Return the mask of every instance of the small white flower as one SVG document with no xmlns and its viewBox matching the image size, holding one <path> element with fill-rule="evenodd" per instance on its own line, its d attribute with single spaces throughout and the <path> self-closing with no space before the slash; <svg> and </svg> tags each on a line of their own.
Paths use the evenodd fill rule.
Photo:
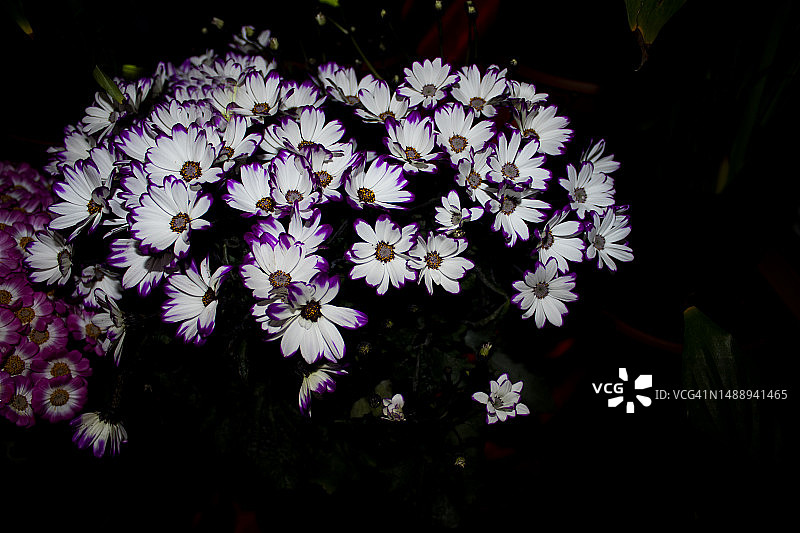
<svg viewBox="0 0 800 533">
<path fill-rule="evenodd" d="M 479 68 L 475 65 L 463 67 L 459 73 L 460 79 L 457 85 L 451 91 L 453 98 L 466 106 L 472 107 L 476 113 L 488 117 L 494 117 L 497 112 L 494 103 L 503 96 L 506 90 L 506 69 L 500 70 L 494 64 L 488 68 L 482 77 Z"/>
<path fill-rule="evenodd" d="M 76 429 L 72 440 L 81 449 L 91 446 L 95 457 L 102 457 L 107 449 L 112 456 L 119 454 L 120 445 L 127 442 L 128 434 L 120 422 L 112 422 L 109 418 L 98 412 L 90 412 L 83 414 L 71 421 L 70 425 Z"/>
<path fill-rule="evenodd" d="M 486 119 L 473 125 L 475 114 L 473 110 L 458 103 L 449 103 L 437 109 L 435 113 L 435 120 L 437 144 L 445 149 L 449 153 L 452 165 L 458 165 L 461 160 L 469 158 L 471 153 L 481 151 L 494 134 L 492 123 Z"/>
<path fill-rule="evenodd" d="M 570 121 L 565 117 L 556 116 L 557 106 L 528 108 L 524 106 L 515 117 L 516 126 L 526 140 L 535 140 L 539 142 L 538 152 L 550 155 L 558 155 L 564 153 L 564 144 L 571 139 L 573 131 L 565 127 Z"/>
<path fill-rule="evenodd" d="M 523 280 L 513 282 L 513 288 L 520 292 L 512 297 L 511 301 L 516 304 L 524 311 L 522 318 L 526 319 L 533 315 L 537 327 L 542 328 L 546 321 L 560 327 L 563 323 L 562 315 L 568 312 L 564 302 L 576 301 L 577 297 L 572 291 L 575 286 L 575 274 L 566 274 L 558 277 L 557 262 L 552 258 L 544 265 L 538 262 L 534 271 L 526 271 Z"/>
<path fill-rule="evenodd" d="M 546 264 L 551 257 L 557 261 L 559 272 L 566 272 L 569 268 L 567 261 L 582 262 L 585 244 L 579 235 L 582 231 L 583 227 L 580 222 L 566 220 L 571 211 L 567 207 L 553 214 L 541 231 L 535 229 L 535 234 L 539 241 L 536 248 L 541 263 Z"/>
<path fill-rule="evenodd" d="M 590 161 L 594 166 L 594 171 L 608 175 L 615 171 L 620 167 L 620 163 L 614 160 L 614 154 L 603 155 L 605 148 L 605 141 L 601 139 L 582 154 L 580 160 L 583 161 Z"/>
<path fill-rule="evenodd" d="M 594 171 L 594 165 L 586 160 L 581 166 L 580 171 L 576 171 L 572 165 L 567 166 L 567 178 L 560 179 L 559 184 L 569 192 L 570 202 L 570 208 L 576 211 L 579 218 L 584 219 L 587 213 L 601 213 L 608 207 L 614 204 L 614 189 L 613 180 L 605 174 Z"/>
<path fill-rule="evenodd" d="M 468 244 L 465 239 L 456 239 L 430 232 L 426 241 L 422 236 L 417 236 L 417 245 L 408 253 L 411 257 L 408 264 L 409 267 L 419 271 L 419 281 L 424 280 L 429 294 L 433 295 L 433 284 L 441 285 L 447 292 L 454 293 L 460 292 L 459 279 L 463 278 L 467 271 L 474 267 L 474 263 L 468 259 L 457 256 L 467 248 Z"/>
<path fill-rule="evenodd" d="M 380 207 L 386 209 L 401 208 L 400 204 L 413 201 L 414 194 L 404 189 L 408 182 L 403 176 L 403 167 L 389 162 L 383 156 L 378 156 L 365 172 L 365 163 L 363 159 L 354 168 L 345 184 L 345 191 L 347 195 L 347 201 L 353 208 L 362 209 L 366 206 Z"/>
<path fill-rule="evenodd" d="M 477 392 L 472 395 L 472 399 L 486 405 L 487 413 L 486 419 L 488 424 L 496 423 L 498 420 L 503 422 L 518 415 L 527 415 L 531 413 L 526 405 L 520 402 L 520 393 L 523 387 L 523 382 L 512 383 L 506 374 L 502 374 L 497 381 L 490 381 L 490 395 L 483 392 Z"/>
<path fill-rule="evenodd" d="M 460 229 L 464 222 L 477 220 L 481 217 L 484 211 L 483 207 L 461 208 L 460 202 L 457 191 L 451 190 L 446 197 L 442 197 L 442 206 L 435 209 L 436 214 L 435 217 L 440 232 L 452 234 Z"/>
<path fill-rule="evenodd" d="M 416 271 L 409 269 L 407 263 L 409 249 L 413 246 L 417 228 L 415 223 L 401 228 L 384 214 L 378 218 L 374 230 L 365 220 L 357 219 L 353 227 L 364 242 L 355 243 L 346 253 L 346 258 L 356 264 L 351 271 L 350 276 L 353 280 L 364 278 L 367 284 L 376 288 L 379 295 L 385 294 L 390 284 L 398 289 L 408 281 L 416 280 Z"/>
<path fill-rule="evenodd" d="M 628 217 L 618 213 L 614 208 L 609 208 L 601 218 L 597 213 L 593 213 L 593 226 L 587 233 L 588 245 L 586 251 L 586 258 L 592 260 L 597 254 L 598 260 L 598 268 L 606 266 L 612 271 L 618 270 L 614 258 L 625 263 L 633 260 L 632 249 L 626 244 L 621 244 L 617 242 L 629 235 Z"/>
<path fill-rule="evenodd" d="M 35 282 L 43 282 L 49 284 L 57 283 L 62 286 L 70 279 L 72 267 L 72 259 L 73 245 L 67 243 L 63 237 L 57 232 L 46 230 L 37 232 L 34 240 L 27 247 L 28 256 L 24 258 L 25 265 L 29 268 L 29 278 Z"/>
<path fill-rule="evenodd" d="M 398 393 L 391 398 L 385 398 L 382 400 L 383 408 L 382 412 L 384 417 L 382 418 L 393 421 L 405 421 L 405 416 L 403 411 L 404 405 L 404 399 L 402 395 Z"/>
<path fill-rule="evenodd" d="M 332 376 L 348 374 L 340 365 L 327 362 L 318 365 L 314 370 L 304 374 L 299 393 L 299 408 L 302 413 L 311 416 L 311 409 L 310 407 L 312 396 L 317 396 L 327 392 L 334 392 L 336 388 L 336 384 Z"/>
<path fill-rule="evenodd" d="M 451 69 L 449 64 L 442 64 L 441 58 L 435 58 L 432 63 L 429 59 L 425 59 L 423 63 L 414 62 L 411 68 L 404 68 L 406 86 L 398 87 L 398 93 L 409 100 L 409 107 L 415 107 L 421 104 L 425 109 L 431 109 L 441 100 L 446 97 L 446 90 L 458 80 L 458 76 L 450 73 Z"/>
<path fill-rule="evenodd" d="M 439 153 L 433 152 L 435 145 L 433 127 L 433 120 L 429 117 L 422 118 L 415 110 L 407 118 L 400 121 L 388 120 L 387 125 L 388 137 L 384 139 L 384 143 L 393 157 L 403 162 L 403 169 L 409 173 L 426 172 L 432 172 L 436 170 L 434 161 L 440 157 Z"/>
<path fill-rule="evenodd" d="M 377 80 L 367 87 L 359 90 L 358 97 L 364 108 L 356 108 L 355 113 L 366 122 L 383 123 L 390 119 L 400 120 L 406 117 L 408 110 L 408 100 L 396 94 L 392 95 L 388 85 L 384 80 Z"/>
</svg>

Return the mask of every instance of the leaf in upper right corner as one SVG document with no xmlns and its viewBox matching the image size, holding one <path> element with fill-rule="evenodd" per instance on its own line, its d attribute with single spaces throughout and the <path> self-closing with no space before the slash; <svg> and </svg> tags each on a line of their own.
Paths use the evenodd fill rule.
<svg viewBox="0 0 800 533">
<path fill-rule="evenodd" d="M 625 0 L 629 24 L 631 31 L 639 31 L 642 37 L 643 42 L 647 45 L 651 45 L 655 39 L 659 31 L 687 0 Z"/>
</svg>

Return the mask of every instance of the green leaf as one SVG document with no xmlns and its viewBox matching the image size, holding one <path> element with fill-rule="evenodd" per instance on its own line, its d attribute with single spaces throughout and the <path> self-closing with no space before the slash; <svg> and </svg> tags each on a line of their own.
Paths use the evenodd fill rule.
<svg viewBox="0 0 800 533">
<path fill-rule="evenodd" d="M 108 93 L 110 97 L 118 103 L 122 103 L 124 99 L 123 95 L 121 91 L 114 81 L 103 73 L 99 66 L 95 66 L 93 73 L 93 77 L 102 88 Z"/>
<path fill-rule="evenodd" d="M 320 3 L 329 5 L 333 7 L 339 7 L 339 3 L 338 0 L 318 0 L 320 1 Z"/>
<path fill-rule="evenodd" d="M 625 0 L 629 24 L 631 31 L 639 31 L 645 44 L 651 45 L 662 27 L 675 13 L 684 4 L 686 0 Z"/>
</svg>

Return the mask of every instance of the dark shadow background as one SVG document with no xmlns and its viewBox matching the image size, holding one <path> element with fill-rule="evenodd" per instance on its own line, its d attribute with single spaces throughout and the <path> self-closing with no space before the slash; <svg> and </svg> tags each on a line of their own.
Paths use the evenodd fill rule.
<svg viewBox="0 0 800 533">
<path fill-rule="evenodd" d="M 475 464 L 485 481 L 478 487 L 459 486 L 457 478 L 449 479 L 449 495 L 476 489 L 480 503 L 456 525 L 502 526 L 521 522 L 532 528 L 600 524 L 732 525 L 746 519 L 774 522 L 787 516 L 797 467 L 794 405 L 800 282 L 797 145 L 798 7 L 789 2 L 744 10 L 713 2 L 688 1 L 659 34 L 643 67 L 638 44 L 628 25 L 624 2 L 504 2 L 478 1 L 478 63 L 509 66 L 512 78 L 531 81 L 567 114 L 583 139 L 603 137 L 622 166 L 616 177 L 618 202 L 631 205 L 633 261 L 584 285 L 581 302 L 564 329 L 538 331 L 527 322 L 508 325 L 519 336 L 519 349 L 532 351 L 528 365 L 549 381 L 557 409 L 522 428 L 498 428 Z M 433 505 L 407 510 L 385 497 L 387 487 L 364 466 L 362 482 L 329 495 L 313 484 L 278 491 L 265 485 L 244 460 L 216 453 L 214 443 L 185 421 L 159 418 L 160 405 L 143 403 L 139 419 L 131 421 L 131 440 L 119 458 L 97 460 L 69 447 L 69 430 L 41 427 L 3 440 L 0 509 L 5 517 L 23 508 L 28 518 L 45 517 L 91 528 L 221 531 L 268 531 L 286 519 L 295 527 L 305 524 L 452 525 Z M 136 64 L 149 74 L 159 60 L 179 61 L 225 41 L 242 23 L 273 29 L 284 58 L 323 57 L 345 61 L 356 56 L 349 41 L 313 23 L 316 2 L 226 4 L 211 8 L 195 2 L 138 2 L 115 8 L 108 2 L 74 0 L 60 3 L 27 1 L 20 3 L 35 32 L 31 40 L 5 12 L 2 24 L 3 119 L 0 159 L 44 164 L 46 147 L 60 144 L 63 127 L 80 121 L 97 88 L 91 73 L 96 63 L 113 75 L 125 64 Z M 695 305 L 735 338 L 747 367 L 749 389 L 786 389 L 790 399 L 754 402 L 750 407 L 760 424 L 744 436 L 728 425 L 694 424 L 683 402 L 659 402 L 633 415 L 605 407 L 589 384 L 614 380 L 620 366 L 633 375 L 652 373 L 656 389 L 681 388 L 684 309 Z M 382 73 L 399 73 L 412 59 L 440 54 L 434 2 L 410 1 L 343 3 L 344 16 L 325 6 L 328 13 L 356 26 L 360 44 Z M 445 2 L 443 53 L 462 63 L 466 51 L 457 38 L 467 30 L 462 1 Z M 717 187 L 726 156 L 742 162 L 719 193 Z M 573 341 L 563 355 L 553 356 L 551 350 L 566 338 Z M 222 35 L 209 23 L 213 15 L 226 21 Z M 0 435 L 18 431 L 8 424 L 0 424 Z M 351 436 L 334 430 L 326 437 L 347 439 Z M 753 127 L 748 127 L 751 109 L 758 110 Z"/>
</svg>

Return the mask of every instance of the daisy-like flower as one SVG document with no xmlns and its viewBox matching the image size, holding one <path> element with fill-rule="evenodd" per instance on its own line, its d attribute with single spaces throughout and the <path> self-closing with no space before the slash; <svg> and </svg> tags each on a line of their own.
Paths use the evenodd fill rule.
<svg viewBox="0 0 800 533">
<path fill-rule="evenodd" d="M 76 284 L 74 296 L 83 298 L 83 305 L 92 309 L 99 309 L 99 305 L 96 301 L 95 296 L 99 289 L 114 300 L 119 300 L 122 296 L 122 287 L 119 278 L 119 274 L 110 270 L 102 265 L 91 265 L 84 268 L 81 273 L 79 281 Z"/>
<path fill-rule="evenodd" d="M 68 331 L 66 325 L 65 320 L 59 316 L 54 316 L 52 321 L 44 326 L 32 327 L 28 335 L 28 339 L 37 345 L 39 350 L 39 356 L 46 357 L 53 353 L 61 352 L 65 350 L 68 342 Z"/>
<path fill-rule="evenodd" d="M 283 139 L 285 147 L 299 154 L 304 154 L 306 149 L 320 147 L 331 153 L 340 151 L 342 145 L 341 140 L 345 130 L 343 124 L 338 120 L 326 121 L 324 110 L 312 107 L 303 107 L 298 121 L 288 117 L 282 122 L 281 127 L 274 132 Z"/>
<path fill-rule="evenodd" d="M 545 265 L 550 258 L 556 259 L 559 272 L 566 272 L 569 268 L 568 261 L 577 262 L 582 261 L 585 244 L 579 235 L 583 230 L 582 223 L 575 221 L 566 220 L 571 212 L 567 207 L 553 214 L 553 215 L 545 224 L 544 228 L 535 230 L 535 235 L 539 241 L 536 248 L 540 262 Z"/>
<path fill-rule="evenodd" d="M 603 155 L 605 148 L 605 141 L 601 139 L 596 143 L 589 147 L 581 156 L 580 161 L 589 161 L 594 165 L 593 170 L 596 173 L 600 173 L 608 175 L 615 171 L 620 167 L 620 163 L 614 160 L 614 154 Z"/>
<path fill-rule="evenodd" d="M 13 310 L 14 314 L 20 322 L 23 328 L 32 327 L 38 329 L 42 329 L 54 319 L 54 307 L 53 303 L 44 292 L 34 292 L 29 305 L 20 307 Z"/>
<path fill-rule="evenodd" d="M 570 199 L 570 208 L 576 211 L 578 217 L 582 219 L 589 213 L 601 213 L 608 207 L 613 205 L 615 191 L 612 179 L 606 175 L 595 171 L 592 162 L 584 161 L 578 171 L 571 165 L 567 165 L 567 178 L 559 179 L 559 184 L 568 192 Z"/>
<path fill-rule="evenodd" d="M 280 110 L 286 112 L 294 112 L 308 106 L 318 108 L 325 102 L 327 95 L 321 91 L 313 81 L 307 80 L 300 84 L 293 80 L 286 80 L 281 87 L 281 106 Z"/>
<path fill-rule="evenodd" d="M 390 284 L 396 288 L 403 286 L 406 281 L 412 281 L 416 279 L 417 272 L 408 268 L 407 262 L 410 258 L 408 252 L 415 242 L 415 238 L 418 228 L 417 224 L 411 224 L 402 228 L 391 220 L 388 215 L 384 214 L 378 217 L 374 230 L 368 223 L 361 219 L 356 220 L 354 224 L 355 232 L 365 241 L 356 243 L 347 251 L 346 258 L 356 264 L 351 271 L 350 276 L 354 280 L 364 278 L 367 284 L 376 288 L 379 295 L 385 294 Z"/>
<path fill-rule="evenodd" d="M 16 273 L 0 279 L 0 307 L 14 309 L 32 305 L 34 291 L 23 273 Z"/>
<path fill-rule="evenodd" d="M 572 138 L 573 131 L 565 127 L 570 121 L 565 117 L 556 116 L 557 106 L 527 108 L 527 106 L 520 109 L 514 118 L 517 127 L 526 140 L 536 139 L 539 143 L 538 151 L 548 155 L 559 155 L 564 153 L 564 144 Z"/>
<path fill-rule="evenodd" d="M 626 243 L 622 244 L 618 242 L 628 236 L 630 232 L 630 228 L 628 224 L 628 217 L 619 213 L 615 208 L 610 208 L 603 214 L 602 218 L 596 213 L 592 213 L 593 221 L 593 226 L 587 233 L 587 239 L 586 258 L 591 260 L 598 256 L 598 269 L 607 266 L 612 272 L 617 270 L 614 259 L 624 262 L 629 262 L 633 260 L 632 250 Z"/>
<path fill-rule="evenodd" d="M 330 96 L 335 100 L 351 106 L 356 106 L 361 103 L 360 96 L 363 90 L 370 92 L 379 80 L 371 75 L 367 75 L 359 81 L 354 68 L 350 67 L 342 67 L 325 70 L 325 66 L 334 67 L 335 64 L 328 64 L 320 67 L 319 71 L 320 77 Z"/>
<path fill-rule="evenodd" d="M 111 416 L 97 412 L 87 412 L 72 420 L 70 424 L 75 430 L 73 441 L 81 450 L 91 446 L 94 456 L 100 458 L 108 451 L 113 456 L 119 454 L 121 444 L 126 443 L 128 438 L 127 432 L 120 422 L 114 421 Z"/>
<path fill-rule="evenodd" d="M 426 241 L 421 235 L 417 235 L 417 244 L 408 252 L 411 258 L 408 263 L 409 268 L 419 271 L 418 282 L 424 280 L 429 294 L 433 295 L 433 284 L 441 285 L 448 292 L 457 294 L 460 290 L 459 279 L 463 278 L 467 271 L 473 268 L 475 264 L 470 260 L 459 256 L 468 246 L 466 239 L 456 239 L 431 232 L 430 231 Z"/>
<path fill-rule="evenodd" d="M 95 138 L 88 134 L 83 129 L 70 125 L 65 128 L 64 146 L 60 147 L 52 147 L 47 149 L 52 158 L 51 162 L 45 167 L 46 171 L 53 175 L 60 173 L 64 167 L 73 166 L 79 161 L 87 160 L 90 155 L 90 150 L 98 144 Z"/>
<path fill-rule="evenodd" d="M 490 121 L 482 121 L 473 125 L 474 113 L 471 109 L 467 110 L 459 103 L 449 103 L 437 109 L 435 113 L 436 134 L 437 144 L 445 149 L 450 156 L 451 162 L 456 167 L 460 161 L 470 157 L 470 153 L 481 151 L 494 134 Z"/>
<path fill-rule="evenodd" d="M 227 193 L 222 196 L 223 200 L 231 207 L 242 212 L 243 216 L 255 216 L 266 217 L 276 215 L 276 202 L 272 195 L 271 181 L 266 167 L 260 163 L 250 163 L 240 167 L 241 182 L 231 179 L 227 181 Z"/>
<path fill-rule="evenodd" d="M 312 216 L 308 221 L 304 221 L 295 213 L 290 217 L 288 227 L 283 224 L 280 220 L 273 218 L 262 220 L 252 228 L 251 232 L 246 233 L 244 237 L 247 242 L 261 241 L 264 234 L 272 235 L 274 242 L 278 241 L 282 233 L 287 233 L 303 246 L 308 254 L 314 253 L 319 247 L 333 232 L 333 227 L 329 224 L 321 224 L 321 213 L 320 209 L 315 209 Z"/>
<path fill-rule="evenodd" d="M 508 247 L 513 247 L 518 239 L 524 241 L 528 240 L 530 235 L 527 223 L 538 223 L 543 221 L 545 217 L 543 210 L 550 208 L 549 204 L 532 197 L 538 192 L 532 189 L 525 189 L 518 191 L 513 188 L 504 185 L 497 193 L 497 198 L 491 198 L 487 209 L 496 215 L 492 228 L 496 231 L 501 230 Z"/>
<path fill-rule="evenodd" d="M 63 171 L 65 180 L 55 184 L 53 190 L 63 201 L 50 206 L 50 211 L 56 216 L 50 223 L 50 228 L 58 230 L 76 227 L 69 237 L 67 241 L 72 241 L 85 227 L 89 226 L 89 233 L 93 232 L 100 223 L 103 216 L 109 213 L 108 199 L 111 195 L 110 184 L 110 176 L 103 176 L 94 162 L 89 161 L 77 164 L 73 167 L 64 167 Z"/>
<path fill-rule="evenodd" d="M 329 277 L 321 272 L 312 279 L 310 283 L 295 282 L 289 286 L 287 301 L 274 303 L 269 306 L 268 312 L 272 320 L 267 331 L 270 335 L 269 340 L 281 339 L 281 351 L 284 357 L 290 357 L 299 350 L 305 361 L 311 364 L 323 358 L 335 363 L 345 355 L 346 347 L 342 337 L 336 326 L 354 329 L 361 327 L 367 323 L 367 316 L 359 311 L 330 304 L 340 290 L 338 277 Z"/>
<path fill-rule="evenodd" d="M 513 131 L 510 143 L 504 135 L 499 135 L 497 148 L 494 154 L 490 157 L 488 162 L 491 169 L 488 174 L 488 178 L 496 184 L 510 183 L 517 189 L 524 187 L 540 190 L 544 190 L 547 186 L 546 181 L 551 178 L 550 171 L 542 167 L 545 157 L 542 155 L 536 156 L 539 145 L 538 141 L 533 140 L 521 147 L 522 135 L 517 131 Z"/>
<path fill-rule="evenodd" d="M 28 376 L 34 368 L 38 361 L 43 358 L 38 355 L 39 350 L 37 345 L 23 336 L 15 345 L 0 345 L 0 370 L 12 377 L 19 376 Z M 2 315 L 2 311 L 0 311 L 0 318 Z M 1 325 L 3 320 L 0 320 Z"/>
<path fill-rule="evenodd" d="M 414 194 L 404 189 L 408 182 L 403 176 L 403 167 L 390 163 L 384 156 L 378 156 L 365 172 L 365 163 L 362 159 L 353 170 L 345 184 L 345 191 L 348 195 L 346 199 L 351 206 L 358 209 L 362 209 L 366 206 L 376 206 L 386 209 L 401 208 L 400 204 L 413 201 Z"/>
<path fill-rule="evenodd" d="M 487 423 L 492 424 L 498 421 L 503 422 L 518 415 L 527 415 L 531 413 L 526 405 L 520 402 L 520 393 L 523 387 L 523 382 L 512 383 L 506 374 L 502 374 L 497 381 L 490 380 L 490 395 L 483 392 L 477 392 L 472 395 L 472 399 L 486 405 L 487 413 Z"/>
<path fill-rule="evenodd" d="M 94 316 L 93 320 L 96 325 L 106 331 L 106 338 L 103 342 L 103 348 L 106 354 L 113 353 L 115 364 L 119 365 L 123 343 L 126 334 L 127 328 L 125 317 L 118 305 L 116 301 L 108 297 L 102 290 L 98 290 L 95 295 L 96 299 L 102 310 Z"/>
<path fill-rule="evenodd" d="M 4 308 L 0 308 L 0 350 L 8 347 L 12 347 L 17 344 L 24 333 L 22 323 L 12 311 Z"/>
<path fill-rule="evenodd" d="M 523 280 L 514 282 L 512 287 L 519 292 L 512 297 L 511 301 L 516 304 L 524 311 L 521 318 L 526 319 L 533 315 L 537 327 L 542 328 L 547 321 L 556 326 L 561 326 L 563 322 L 563 315 L 568 312 L 565 303 L 577 300 L 577 295 L 572 292 L 575 286 L 575 273 L 558 276 L 557 261 L 552 258 L 544 265 L 537 262 L 534 272 L 526 271 Z"/>
<path fill-rule="evenodd" d="M 132 237 L 140 242 L 143 249 L 148 253 L 164 251 L 172 247 L 176 256 L 183 258 L 189 252 L 189 239 L 191 231 L 210 227 L 210 223 L 200 217 L 208 211 L 212 201 L 211 195 L 200 195 L 189 189 L 188 185 L 178 178 L 167 176 L 162 186 L 151 184 L 140 200 L 141 205 L 133 208 L 129 218 Z"/>
<path fill-rule="evenodd" d="M 328 265 L 326 260 L 320 256 L 308 253 L 305 247 L 288 233 L 283 233 L 277 238 L 266 232 L 257 240 L 251 240 L 250 244 L 251 250 L 245 257 L 241 267 L 241 273 L 244 285 L 252 291 L 255 298 L 266 299 L 277 290 L 286 289 L 293 281 L 309 282 L 318 272 L 327 271 Z"/>
<path fill-rule="evenodd" d="M 17 243 L 11 235 L 5 231 L 0 231 L 0 275 L 4 276 L 19 271 L 20 263 L 23 259 L 22 254 L 19 249 Z"/>
<path fill-rule="evenodd" d="M 425 59 L 423 63 L 414 62 L 411 68 L 405 68 L 405 85 L 398 88 L 398 93 L 409 100 L 409 107 L 416 107 L 420 105 L 427 109 L 433 109 L 437 103 L 446 97 L 446 92 L 452 85 L 458 81 L 458 76 L 451 73 L 451 67 L 447 64 L 442 64 L 441 58 L 437 58 L 432 61 Z"/>
<path fill-rule="evenodd" d="M 230 108 L 233 113 L 245 116 L 251 123 L 263 121 L 265 117 L 274 115 L 278 112 L 280 103 L 279 101 L 282 78 L 275 69 L 265 76 L 260 72 L 254 70 L 247 75 L 243 84 L 236 90 L 234 101 L 235 106 Z"/>
<path fill-rule="evenodd" d="M 403 162 L 403 169 L 408 172 L 415 173 L 420 172 L 432 172 L 437 169 L 433 162 L 440 157 L 439 153 L 432 152 L 435 146 L 433 128 L 433 120 L 429 117 L 422 118 L 419 113 L 414 111 L 405 119 L 400 121 L 388 120 L 387 125 L 388 137 L 384 139 L 384 143 L 393 157 Z"/>
<path fill-rule="evenodd" d="M 190 124 L 187 128 L 179 124 L 172 129 L 170 134 L 157 137 L 155 141 L 156 146 L 147 150 L 145 164 L 145 169 L 152 183 L 161 184 L 165 177 L 170 176 L 181 179 L 187 184 L 212 183 L 221 180 L 223 169 L 216 167 L 212 167 L 217 156 L 216 148 L 210 143 L 205 129 L 195 124 Z"/>
<path fill-rule="evenodd" d="M 510 100 L 515 101 L 517 106 L 520 107 L 527 105 L 534 105 L 547 99 L 548 95 L 547 93 L 541 93 L 537 92 L 535 86 L 529 83 L 523 82 L 519 82 L 515 80 L 508 80 L 508 96 Z"/>
<path fill-rule="evenodd" d="M 125 269 L 121 282 L 123 289 L 136 288 L 139 295 L 143 297 L 149 295 L 152 289 L 160 284 L 165 277 L 177 270 L 177 259 L 171 250 L 167 250 L 150 254 L 144 253 L 139 246 L 139 242 L 134 239 L 123 238 L 114 240 L 110 244 L 111 252 L 107 260 L 110 265 L 118 268 Z"/>
<path fill-rule="evenodd" d="M 209 267 L 209 259 L 207 256 L 201 263 L 199 269 L 193 260 L 184 274 L 174 274 L 168 278 L 164 291 L 168 298 L 163 307 L 162 317 L 165 322 L 179 323 L 177 334 L 188 343 L 203 344 L 208 336 L 213 332 L 218 302 L 217 298 L 220 285 L 231 270 L 232 266 L 221 266 L 212 274 Z"/>
<path fill-rule="evenodd" d="M 62 376 L 57 378 L 49 379 L 41 379 L 36 382 L 32 395 L 32 404 L 35 412 L 50 422 L 56 422 L 73 418 L 84 406 L 87 399 L 87 382 L 81 377 Z"/>
<path fill-rule="evenodd" d="M 239 115 L 232 115 L 226 124 L 224 132 L 221 137 L 221 145 L 217 153 L 217 162 L 222 162 L 222 169 L 226 172 L 233 167 L 237 159 L 248 157 L 252 155 L 262 140 L 262 135 L 259 133 L 247 133 L 247 120 L 243 117 Z"/>
<path fill-rule="evenodd" d="M 27 377 L 22 375 L 18 375 L 7 380 L 4 386 L 10 387 L 10 397 L 8 401 L 0 404 L 0 413 L 13 423 L 21 427 L 32 427 L 35 423 L 35 418 L 32 401 L 34 383 Z"/>
<path fill-rule="evenodd" d="M 457 85 L 453 87 L 451 93 L 454 99 L 466 106 L 472 107 L 476 113 L 488 117 L 494 117 L 497 112 L 494 105 L 504 94 L 506 90 L 506 69 L 499 70 L 497 66 L 491 65 L 482 77 L 478 66 L 472 65 L 462 68 L 458 74 L 460 79 Z"/>
<path fill-rule="evenodd" d="M 399 393 L 390 398 L 386 398 L 382 399 L 382 403 L 383 407 L 382 412 L 382 418 L 393 421 L 405 421 L 405 416 L 403 410 L 405 403 L 404 397 Z"/>
<path fill-rule="evenodd" d="M 298 401 L 300 412 L 310 417 L 311 415 L 311 404 L 312 396 L 319 396 L 325 393 L 335 392 L 336 384 L 333 376 L 346 375 L 348 372 L 339 365 L 327 362 L 323 362 L 313 369 L 303 373 L 303 377 L 299 393 L 299 397 Z"/>
<path fill-rule="evenodd" d="M 213 108 L 203 100 L 199 101 L 193 100 L 183 102 L 173 99 L 156 105 L 147 119 L 163 134 L 170 135 L 173 129 L 179 125 L 185 129 L 193 125 L 199 126 L 203 130 L 207 132 L 209 124 L 214 117 Z"/>
<path fill-rule="evenodd" d="M 355 112 L 360 118 L 366 122 L 375 123 L 385 123 L 388 119 L 400 120 L 406 117 L 408 110 L 408 100 L 399 96 L 398 94 L 392 94 L 388 85 L 384 80 L 377 80 L 365 88 L 359 90 L 358 97 L 364 108 L 356 108 Z"/>
<path fill-rule="evenodd" d="M 461 208 L 460 202 L 457 191 L 451 190 L 446 197 L 442 197 L 442 207 L 436 207 L 435 221 L 439 227 L 438 230 L 451 236 L 460 236 L 462 226 L 464 222 L 476 220 L 481 217 L 484 211 L 483 207 Z"/>
<path fill-rule="evenodd" d="M 82 121 L 83 128 L 86 133 L 90 135 L 97 134 L 97 139 L 102 139 L 110 133 L 119 121 L 127 115 L 124 103 L 120 104 L 114 100 L 105 91 L 98 91 L 95 96 L 95 100 L 94 105 L 87 107 L 85 110 L 86 115 Z"/>
<path fill-rule="evenodd" d="M 319 200 L 321 196 L 321 192 L 315 188 L 306 159 L 293 153 L 284 152 L 270 162 L 269 172 L 273 179 L 272 197 L 275 199 L 276 209 L 281 217 L 291 214 L 295 209 L 299 211 L 302 218 L 306 219 L 312 215 L 313 207 Z"/>
<path fill-rule="evenodd" d="M 345 176 L 356 163 L 360 160 L 361 156 L 355 152 L 352 143 L 345 143 L 340 145 L 338 153 L 332 154 L 323 149 L 317 149 L 306 152 L 315 185 L 322 193 L 321 203 L 329 201 L 338 201 L 342 199 L 339 189 Z"/>
<path fill-rule="evenodd" d="M 80 376 L 86 378 L 92 375 L 92 371 L 89 360 L 78 350 L 73 350 L 63 353 L 54 353 L 45 358 L 37 358 L 31 362 L 31 370 L 40 377 L 50 379 L 64 376 L 75 377 Z"/>
<path fill-rule="evenodd" d="M 71 278 L 73 246 L 66 241 L 58 232 L 44 230 L 37 233 L 34 241 L 29 244 L 27 248 L 29 254 L 24 261 L 28 271 L 29 278 L 34 282 L 42 282 L 48 284 L 64 285 Z"/>
<path fill-rule="evenodd" d="M 73 339 L 85 342 L 87 352 L 94 351 L 97 355 L 102 356 L 105 352 L 102 347 L 101 338 L 104 333 L 103 329 L 93 322 L 94 313 L 88 310 L 79 307 L 69 314 L 66 321 L 67 328 Z"/>
</svg>

